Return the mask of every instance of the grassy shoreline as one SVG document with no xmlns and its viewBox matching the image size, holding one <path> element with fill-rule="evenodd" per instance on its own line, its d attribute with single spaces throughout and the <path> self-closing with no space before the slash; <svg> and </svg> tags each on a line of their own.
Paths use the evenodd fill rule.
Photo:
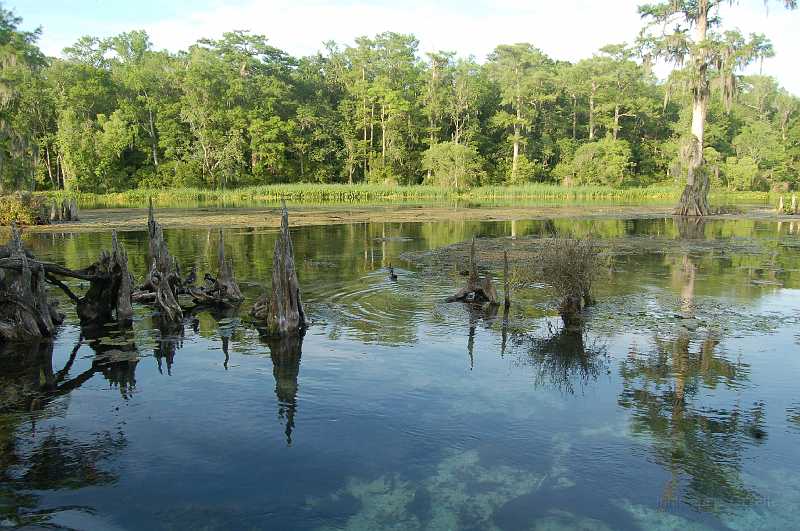
<svg viewBox="0 0 800 531">
<path fill-rule="evenodd" d="M 135 189 L 117 193 L 101 194 L 78 192 L 40 192 L 45 196 L 59 200 L 67 197 L 76 198 L 80 209 L 125 208 L 144 208 L 151 197 L 156 206 L 164 208 L 184 208 L 198 206 L 239 207 L 279 204 L 282 200 L 295 204 L 321 205 L 350 204 L 459 203 L 500 204 L 510 202 L 576 203 L 665 204 L 677 201 L 681 190 L 675 186 L 657 186 L 642 188 L 615 188 L 599 186 L 568 187 L 546 184 L 532 184 L 513 186 L 488 186 L 462 191 L 430 186 L 395 186 L 360 184 L 277 184 L 218 190 L 184 188 L 178 189 Z M 719 190 L 711 192 L 710 201 L 715 204 L 747 203 L 769 205 L 777 202 L 777 195 L 766 192 L 734 192 Z"/>
</svg>

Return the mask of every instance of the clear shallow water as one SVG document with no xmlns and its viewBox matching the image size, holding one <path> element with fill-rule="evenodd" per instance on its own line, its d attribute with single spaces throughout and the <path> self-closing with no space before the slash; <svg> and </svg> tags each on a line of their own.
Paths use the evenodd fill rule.
<svg viewBox="0 0 800 531">
<path fill-rule="evenodd" d="M 301 285 L 312 325 L 300 346 L 266 344 L 234 315 L 199 312 L 179 333 L 153 330 L 147 308 L 138 308 L 134 331 L 122 335 L 111 330 L 82 339 L 72 307 L 63 300 L 68 317 L 52 348 L 7 349 L 0 358 L 0 383 L 4 409 L 0 416 L 0 527 L 43 523 L 82 529 L 270 528 L 275 529 L 518 529 L 793 528 L 800 519 L 800 393 L 796 384 L 800 375 L 800 226 L 754 221 L 708 221 L 701 234 L 717 244 L 673 245 L 681 236 L 671 219 L 480 223 L 372 224 L 307 227 L 293 231 Z M 513 232 L 519 240 L 555 232 L 650 242 L 644 251 L 615 257 L 612 273 L 598 281 L 597 299 L 584 334 L 560 334 L 546 291 L 534 286 L 519 293 L 509 320 L 442 301 L 462 281 L 456 274 L 420 269 L 399 258 L 404 251 L 431 249 L 477 237 L 506 237 Z M 248 300 L 252 302 L 268 280 L 275 232 L 267 230 L 227 230 L 226 243 Z M 110 243 L 110 234 L 30 235 L 25 242 L 41 257 L 73 267 L 87 265 Z M 205 230 L 167 230 L 167 242 L 184 268 L 194 262 L 202 272 L 216 255 L 216 233 Z M 135 275 L 144 272 L 145 233 L 123 233 Z M 397 283 L 388 282 L 384 268 L 392 262 L 400 277 Z M 44 383 L 57 391 L 37 394 Z"/>
</svg>

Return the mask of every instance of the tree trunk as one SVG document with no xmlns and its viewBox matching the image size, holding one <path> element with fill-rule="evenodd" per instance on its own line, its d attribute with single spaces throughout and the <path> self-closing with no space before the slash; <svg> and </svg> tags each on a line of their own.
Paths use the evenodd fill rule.
<svg viewBox="0 0 800 531">
<path fill-rule="evenodd" d="M 697 84 L 693 89 L 693 99 L 691 133 L 691 144 L 688 148 L 687 180 L 678 205 L 675 211 L 675 215 L 686 216 L 703 216 L 710 213 L 708 202 L 709 179 L 703 164 L 703 151 L 704 131 L 707 114 L 707 109 L 710 92 L 707 74 L 707 59 L 704 52 L 700 50 L 693 59 L 697 77 Z M 695 41 L 698 45 L 706 40 L 708 20 L 708 0 L 700 0 L 695 30 Z"/>
<path fill-rule="evenodd" d="M 613 140 L 617 140 L 618 136 L 620 116 L 620 109 L 619 105 L 615 105 L 614 114 L 614 122 L 612 134 Z"/>
<path fill-rule="evenodd" d="M 574 94 L 572 97 L 573 106 L 572 104 L 572 139 L 576 141 L 577 133 L 577 98 Z"/>
<path fill-rule="evenodd" d="M 381 131 L 382 153 L 381 155 L 382 159 L 382 163 L 385 168 L 385 163 L 387 144 L 387 129 L 388 127 L 386 114 L 385 105 L 381 105 Z"/>
<path fill-rule="evenodd" d="M 50 153 L 49 145 L 45 146 L 46 164 L 49 178 L 52 185 L 54 189 L 58 189 L 58 184 L 52 170 L 51 160 Z"/>
<path fill-rule="evenodd" d="M 304 332 L 307 325 L 301 299 L 299 285 L 296 274 L 291 236 L 289 231 L 288 218 L 288 212 L 284 203 L 282 215 L 280 232 L 275 244 L 273 260 L 271 297 L 263 296 L 254 304 L 251 314 L 265 326 L 262 331 L 266 337 L 275 337 L 300 335 Z"/>
<path fill-rule="evenodd" d="M 595 107 L 594 103 L 595 93 L 597 89 L 597 85 L 594 79 L 591 83 L 591 90 L 589 100 L 589 140 L 594 141 L 595 131 L 594 117 L 595 111 Z"/>
</svg>

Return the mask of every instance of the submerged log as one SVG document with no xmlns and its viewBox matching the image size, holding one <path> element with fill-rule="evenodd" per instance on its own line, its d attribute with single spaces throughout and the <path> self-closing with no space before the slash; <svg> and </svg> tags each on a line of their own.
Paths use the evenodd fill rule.
<svg viewBox="0 0 800 531">
<path fill-rule="evenodd" d="M 11 239 L 4 250 L 8 257 L 0 271 L 0 340 L 9 341 L 29 341 L 51 337 L 55 334 L 56 326 L 63 321 L 64 316 L 58 312 L 57 302 L 48 300 L 46 289 L 46 269 L 38 262 L 29 258 L 22 244 L 18 228 L 13 223 Z"/>
<path fill-rule="evenodd" d="M 475 240 L 473 237 L 470 253 L 470 259 L 469 274 L 466 286 L 462 288 L 454 295 L 446 299 L 447 302 L 468 302 L 497 304 L 497 291 L 490 277 L 478 277 L 475 254 Z"/>
<path fill-rule="evenodd" d="M 264 327 L 264 333 L 268 336 L 284 336 L 302 334 L 306 327 L 306 321 L 301 299 L 299 286 L 294 263 L 293 247 L 288 224 L 288 212 L 284 203 L 282 214 L 280 232 L 275 244 L 273 260 L 271 296 L 265 294 L 256 301 L 251 313 Z"/>
<path fill-rule="evenodd" d="M 112 249 L 110 253 L 102 251 L 100 257 L 96 263 L 90 266 L 86 270 L 97 277 L 91 284 L 89 289 L 84 296 L 78 300 L 77 311 L 82 323 L 95 323 L 108 322 L 114 319 L 120 323 L 127 323 L 132 318 L 133 314 L 131 303 L 132 285 L 132 279 L 128 269 L 128 260 L 127 253 L 118 240 L 116 231 L 112 231 Z"/>
<path fill-rule="evenodd" d="M 185 281 L 188 291 L 195 303 L 203 305 L 230 306 L 237 306 L 244 298 L 234 275 L 232 260 L 227 260 L 225 255 L 223 230 L 219 230 L 218 271 L 216 279 L 206 273 L 205 280 L 205 285 L 201 287 L 194 287 L 188 286 L 194 283 L 194 269 Z"/>
</svg>

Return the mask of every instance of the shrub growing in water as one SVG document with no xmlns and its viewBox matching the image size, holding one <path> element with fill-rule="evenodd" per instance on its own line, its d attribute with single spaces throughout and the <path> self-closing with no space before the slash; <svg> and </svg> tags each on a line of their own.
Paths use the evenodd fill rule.
<svg viewBox="0 0 800 531">
<path fill-rule="evenodd" d="M 599 248 L 594 241 L 586 239 L 556 238 L 543 241 L 538 254 L 538 260 L 542 273 L 544 282 L 548 284 L 559 300 L 559 311 L 566 326 L 580 325 L 582 313 L 584 308 L 592 303 L 591 291 L 592 285 L 600 269 Z"/>
</svg>

